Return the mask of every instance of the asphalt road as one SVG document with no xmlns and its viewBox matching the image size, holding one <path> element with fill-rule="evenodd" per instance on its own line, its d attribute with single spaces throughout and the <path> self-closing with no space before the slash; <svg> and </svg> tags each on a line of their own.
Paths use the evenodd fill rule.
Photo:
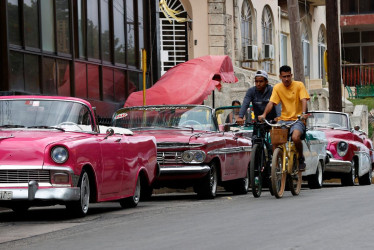
<svg viewBox="0 0 374 250">
<path fill-rule="evenodd" d="M 0 212 L 0 249 L 112 249 L 258 249 L 373 249 L 374 225 L 374 202 L 373 198 L 374 186 L 339 187 L 341 185 L 330 185 L 320 190 L 312 190 L 303 187 L 301 194 L 295 198 L 287 191 L 284 197 L 278 200 L 265 191 L 260 198 L 254 198 L 251 194 L 236 196 L 223 192 L 214 200 L 198 200 L 194 194 L 177 194 L 157 195 L 150 201 L 140 203 L 136 209 L 121 209 L 118 203 L 102 203 L 91 206 L 88 217 L 78 219 L 70 218 L 63 206 L 33 208 L 22 219 L 9 210 Z"/>
</svg>

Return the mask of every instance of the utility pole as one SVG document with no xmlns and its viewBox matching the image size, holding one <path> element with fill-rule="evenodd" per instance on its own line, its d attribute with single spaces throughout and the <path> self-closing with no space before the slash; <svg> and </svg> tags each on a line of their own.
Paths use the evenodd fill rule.
<svg viewBox="0 0 374 250">
<path fill-rule="evenodd" d="M 326 12 L 327 46 L 328 77 L 329 97 L 329 110 L 342 112 L 342 101 L 341 78 L 341 74 L 340 69 L 341 65 L 340 48 L 339 38 L 340 36 L 339 29 L 339 25 L 338 4 L 341 1 L 331 0 L 326 0 Z"/>
<path fill-rule="evenodd" d="M 300 20 L 298 0 L 287 0 L 288 12 L 290 30 L 292 53 L 292 58 L 294 75 L 294 79 L 298 81 L 302 81 L 305 85 L 304 67 L 303 56 L 301 45 L 301 41 Z"/>
</svg>

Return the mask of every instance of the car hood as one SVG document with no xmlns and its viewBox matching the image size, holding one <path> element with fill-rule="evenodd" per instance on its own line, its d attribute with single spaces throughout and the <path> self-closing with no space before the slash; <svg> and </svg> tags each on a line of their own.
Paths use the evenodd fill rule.
<svg viewBox="0 0 374 250">
<path fill-rule="evenodd" d="M 354 136 L 351 132 L 347 130 L 343 130 L 333 129 L 325 128 L 327 129 L 320 129 L 325 132 L 326 137 L 329 141 L 334 139 L 349 140 L 354 140 L 362 142 L 362 138 L 361 140 L 358 136 Z M 358 138 L 355 138 L 356 137 Z"/>
<path fill-rule="evenodd" d="M 155 137 L 157 142 L 157 147 L 172 147 L 173 145 L 176 147 L 188 147 L 193 146 L 198 147 L 210 142 L 217 140 L 217 135 L 219 135 L 222 133 L 213 133 L 205 131 L 196 131 L 192 132 L 191 130 L 145 130 L 143 131 L 136 131 L 135 133 L 151 135 Z"/>
<path fill-rule="evenodd" d="M 9 130 L 11 131 L 2 130 L 0 133 L 0 166 L 9 165 L 16 165 L 39 166 L 43 165 L 45 147 L 50 144 L 78 138 L 83 136 L 85 136 L 79 133 L 75 133 L 56 131 L 27 130 Z"/>
</svg>

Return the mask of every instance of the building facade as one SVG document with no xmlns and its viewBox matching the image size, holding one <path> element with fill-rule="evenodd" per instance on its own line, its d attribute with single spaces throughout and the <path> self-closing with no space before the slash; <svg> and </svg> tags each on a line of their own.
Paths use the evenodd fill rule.
<svg viewBox="0 0 374 250">
<path fill-rule="evenodd" d="M 145 48 L 148 52 L 148 67 L 147 82 L 149 87 L 154 78 L 159 78 L 158 59 L 158 50 L 159 44 L 155 42 L 158 30 L 158 5 L 156 1 L 138 0 L 1 0 L 0 5 L 0 65 L 0 90 L 3 94 L 28 94 L 74 96 L 89 100 L 97 109 L 98 114 L 103 117 L 110 117 L 115 110 L 123 105 L 127 96 L 132 92 L 142 89 L 141 49 Z"/>
<path fill-rule="evenodd" d="M 351 87 L 354 95 L 357 90 L 363 89 L 365 85 L 368 91 L 361 93 L 364 96 L 374 96 L 374 0 L 359 0 L 353 1 L 345 0 L 341 0 L 341 16 L 340 20 L 341 34 L 342 73 L 344 85 Z"/>
<path fill-rule="evenodd" d="M 168 0 L 168 4 L 172 8 L 176 7 L 189 21 L 182 23 L 172 20 L 175 25 L 182 25 L 178 32 L 174 32 L 175 36 L 170 36 L 171 32 L 165 35 L 161 31 L 161 55 L 161 65 L 164 61 L 170 67 L 186 60 L 209 54 L 214 55 L 229 55 L 232 59 L 236 73 L 241 82 L 228 87 L 224 87 L 222 93 L 215 93 L 216 105 L 229 105 L 233 99 L 242 100 L 248 87 L 253 86 L 253 75 L 256 70 L 263 69 L 269 73 L 271 84 L 279 81 L 278 70 L 281 65 L 287 64 L 293 66 L 292 59 L 291 36 L 289 28 L 287 5 L 287 0 L 184 0 Z M 306 80 L 306 85 L 308 89 L 321 88 L 326 82 L 326 75 L 323 63 L 323 55 L 326 48 L 325 1 L 317 0 L 299 1 L 303 53 L 304 61 L 304 69 Z M 182 56 L 173 62 L 169 61 L 174 53 L 168 49 L 167 44 L 171 42 L 166 39 L 176 41 L 182 32 L 184 41 L 183 50 L 186 56 Z M 161 30 L 166 29 L 173 25 L 168 22 L 160 23 Z M 212 105 L 211 99 L 207 104 Z"/>
</svg>

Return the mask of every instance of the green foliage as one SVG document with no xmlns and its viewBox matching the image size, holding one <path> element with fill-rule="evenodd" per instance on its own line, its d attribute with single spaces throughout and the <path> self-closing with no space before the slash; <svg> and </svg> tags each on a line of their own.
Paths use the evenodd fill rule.
<svg viewBox="0 0 374 250">
<path fill-rule="evenodd" d="M 374 97 L 366 97 L 368 98 L 363 98 L 349 99 L 347 99 L 355 105 L 367 105 L 368 107 L 369 112 L 370 110 L 374 109 Z"/>
</svg>

